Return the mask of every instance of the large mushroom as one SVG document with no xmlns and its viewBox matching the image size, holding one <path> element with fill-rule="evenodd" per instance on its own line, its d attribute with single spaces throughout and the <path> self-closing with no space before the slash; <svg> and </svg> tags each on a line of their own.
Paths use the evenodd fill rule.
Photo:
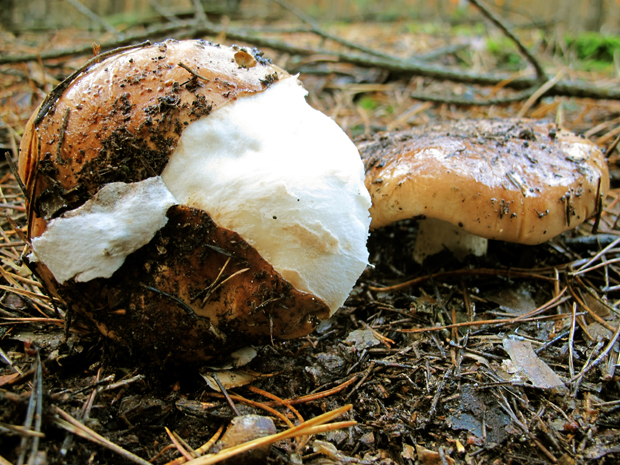
<svg viewBox="0 0 620 465">
<path fill-rule="evenodd" d="M 371 228 L 377 228 L 408 217 L 422 219 L 413 257 L 419 262 L 447 247 L 461 256 L 471 253 L 478 255 L 485 253 L 487 238 L 526 244 L 539 244 L 583 222 L 597 211 L 601 197 L 609 190 L 609 173 L 604 156 L 595 144 L 551 123 L 517 119 L 450 122 L 360 139 L 357 143 L 365 163 L 367 187 L 372 197 Z"/>
<path fill-rule="evenodd" d="M 55 89 L 28 123 L 20 148 L 19 172 L 28 192 L 29 237 L 32 244 L 31 264 L 50 290 L 65 301 L 70 308 L 90 318 L 104 334 L 128 346 L 135 353 L 156 360 L 202 360 L 247 344 L 303 336 L 342 305 L 366 265 L 370 199 L 363 183 L 363 166 L 355 146 L 334 122 L 305 103 L 305 91 L 296 78 L 270 63 L 258 51 L 216 45 L 205 41 L 167 41 L 114 52 L 88 64 Z"/>
</svg>

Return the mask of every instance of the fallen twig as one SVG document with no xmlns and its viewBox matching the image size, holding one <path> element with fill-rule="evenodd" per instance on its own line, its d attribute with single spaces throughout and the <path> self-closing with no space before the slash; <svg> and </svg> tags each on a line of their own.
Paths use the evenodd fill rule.
<svg viewBox="0 0 620 465">
<path fill-rule="evenodd" d="M 349 404 L 321 415 L 280 433 L 263 437 L 232 447 L 224 449 L 216 454 L 201 457 L 185 463 L 189 465 L 207 465 L 214 464 L 254 448 L 264 446 L 286 439 L 313 434 L 317 434 L 335 429 L 339 429 L 347 427 L 354 426 L 358 422 L 350 421 L 338 422 L 334 424 L 324 424 L 350 410 L 352 406 Z"/>
<path fill-rule="evenodd" d="M 521 278 L 536 279 L 548 281 L 555 281 L 555 278 L 544 276 L 538 274 L 509 270 L 477 268 L 478 269 L 468 269 L 454 270 L 443 272 L 416 278 L 396 285 L 383 287 L 367 286 L 371 291 L 388 292 L 403 289 L 420 285 L 430 280 L 439 280 L 457 276 L 478 275 L 495 276 L 499 276 L 515 278 Z"/>
<path fill-rule="evenodd" d="M 143 33 L 132 36 L 128 36 L 112 42 L 101 44 L 102 48 L 107 49 L 159 37 L 165 37 L 175 33 L 185 37 L 201 37 L 207 35 L 216 36 L 224 31 L 229 39 L 241 41 L 295 55 L 309 55 L 322 54 L 334 56 L 340 61 L 363 67 L 384 69 L 393 73 L 408 76 L 414 75 L 456 82 L 485 85 L 496 85 L 505 81 L 505 76 L 472 72 L 461 69 L 453 69 L 421 62 L 384 56 L 372 56 L 368 54 L 351 54 L 294 46 L 289 43 L 269 38 L 238 28 L 226 28 L 213 24 L 197 24 L 195 20 L 156 28 L 148 29 Z M 620 89 L 616 87 L 604 88 L 584 83 L 569 83 L 560 81 L 547 91 L 546 95 L 557 95 L 599 99 L 611 99 L 620 100 Z M 0 64 L 15 63 L 91 53 L 91 45 L 87 47 L 47 53 L 24 55 L 16 57 L 0 57 Z M 529 89 L 540 84 L 536 77 L 522 77 L 510 81 L 505 86 L 517 89 Z"/>
<path fill-rule="evenodd" d="M 513 41 L 523 56 L 531 63 L 535 70 L 539 82 L 542 83 L 547 79 L 544 70 L 538 61 L 523 44 L 508 28 L 504 23 L 476 0 L 468 0 L 470 4 L 474 5 L 478 10 L 502 31 L 509 39 Z"/>
<path fill-rule="evenodd" d="M 103 437 L 74 418 L 63 410 L 56 406 L 52 406 L 52 410 L 62 418 L 55 418 L 55 424 L 60 427 L 77 435 L 103 446 L 129 460 L 140 465 L 151 465 L 149 462 L 135 455 Z"/>
</svg>

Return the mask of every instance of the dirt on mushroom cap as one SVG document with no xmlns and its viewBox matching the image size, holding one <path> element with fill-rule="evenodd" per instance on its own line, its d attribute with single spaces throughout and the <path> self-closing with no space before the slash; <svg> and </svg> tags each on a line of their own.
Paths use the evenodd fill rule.
<svg viewBox="0 0 620 465">
<path fill-rule="evenodd" d="M 289 74 L 262 58 L 251 68 L 239 66 L 235 60 L 235 49 L 203 41 L 180 41 L 168 40 L 162 43 L 139 47 L 113 56 L 91 66 L 75 78 L 47 112 L 37 117 L 41 120 L 35 127 L 33 118 L 25 129 L 18 171 L 30 193 L 30 198 L 39 218 L 33 218 L 28 228 L 32 236 L 39 236 L 45 228 L 45 222 L 67 210 L 80 206 L 106 184 L 112 182 L 136 182 L 161 173 L 176 145 L 185 126 L 244 95 L 263 91 L 280 78 Z"/>
<path fill-rule="evenodd" d="M 416 217 L 431 217 L 451 222 L 469 232 L 486 238 L 531 244 L 541 243 L 579 224 L 596 212 L 599 197 L 609 190 L 609 175 L 604 156 L 594 144 L 560 128 L 556 124 L 526 120 L 509 119 L 453 122 L 389 134 L 379 134 L 370 139 L 358 139 L 357 144 L 365 163 L 366 183 L 373 201 L 371 227 L 376 228 L 401 219 Z"/>
</svg>

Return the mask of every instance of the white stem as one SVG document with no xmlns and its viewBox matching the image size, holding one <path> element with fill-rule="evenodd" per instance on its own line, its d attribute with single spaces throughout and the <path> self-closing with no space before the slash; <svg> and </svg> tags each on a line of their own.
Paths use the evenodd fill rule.
<svg viewBox="0 0 620 465">
<path fill-rule="evenodd" d="M 488 240 L 465 231 L 464 230 L 445 221 L 434 219 L 419 220 L 419 228 L 413 255 L 414 260 L 421 265 L 425 258 L 438 253 L 445 249 L 450 250 L 458 260 L 463 260 L 467 255 L 472 254 L 476 256 L 481 256 L 485 254 L 487 250 Z"/>
</svg>

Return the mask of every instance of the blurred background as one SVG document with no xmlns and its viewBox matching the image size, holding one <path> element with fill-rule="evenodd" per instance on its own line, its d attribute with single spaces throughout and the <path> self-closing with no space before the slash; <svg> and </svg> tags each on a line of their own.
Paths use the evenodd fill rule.
<svg viewBox="0 0 620 465">
<path fill-rule="evenodd" d="M 152 23 L 162 20 L 161 10 L 181 18 L 192 16 L 194 11 L 192 0 L 5 0 L 4 0 L 0 0 L 0 27 L 16 32 L 27 30 L 74 27 L 79 23 L 81 28 L 100 28 L 101 24 L 89 19 L 79 8 L 83 5 L 116 28 L 121 29 L 137 22 Z M 295 5 L 317 20 L 330 22 L 391 21 L 445 22 L 452 24 L 464 24 L 480 18 L 477 11 L 464 0 L 385 0 L 380 2 L 369 0 L 322 0 L 316 1 L 290 0 L 290 4 Z M 543 28 L 558 28 L 567 33 L 576 34 L 586 31 L 614 34 L 620 34 L 620 0 L 494 0 L 489 2 L 503 18 L 515 25 Z M 262 21 L 282 20 L 288 13 L 272 0 L 201 0 L 206 12 L 213 15 L 225 15 L 231 19 L 252 19 Z"/>
</svg>

